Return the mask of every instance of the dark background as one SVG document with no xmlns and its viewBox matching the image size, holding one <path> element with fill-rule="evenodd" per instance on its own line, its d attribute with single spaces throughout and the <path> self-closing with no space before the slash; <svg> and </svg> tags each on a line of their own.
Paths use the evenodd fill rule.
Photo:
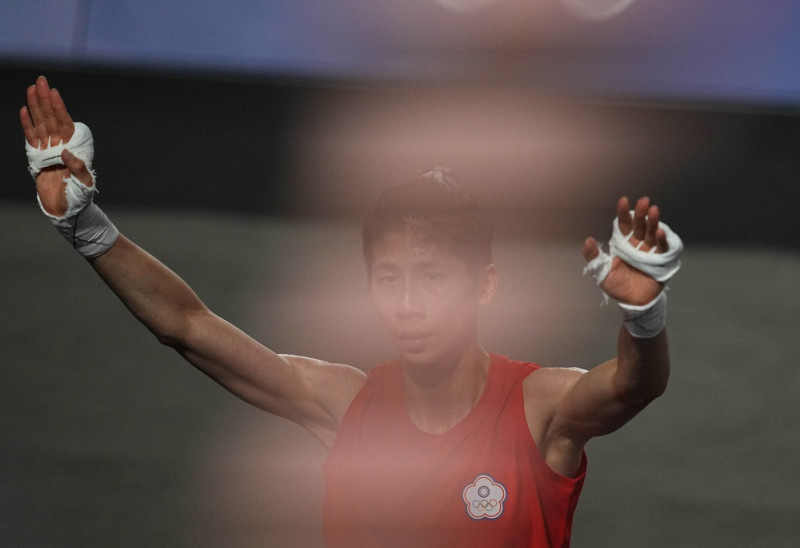
<svg viewBox="0 0 800 548">
<path fill-rule="evenodd" d="M 529 90 L 516 90 L 526 108 L 556 119 L 567 116 L 587 125 L 590 143 L 576 142 L 574 153 L 551 157 L 531 144 L 530 163 L 502 171 L 503 155 L 479 157 L 468 147 L 448 149 L 438 158 L 433 150 L 417 151 L 405 143 L 387 143 L 399 149 L 391 161 L 382 161 L 391 154 L 384 149 L 375 152 L 361 142 L 349 147 L 346 165 L 339 151 L 314 144 L 307 126 L 320 105 L 348 104 L 348 119 L 338 121 L 340 132 L 369 125 L 375 104 L 388 109 L 400 104 L 415 116 L 428 117 L 431 106 L 406 107 L 419 94 L 447 103 L 449 96 L 490 93 L 442 85 L 389 85 L 342 82 L 195 76 L 170 77 L 164 74 L 15 67 L 3 67 L 0 97 L 6 108 L 0 166 L 8 178 L 0 190 L 0 201 L 30 204 L 34 188 L 25 184 L 25 163 L 16 111 L 24 102 L 24 89 L 42 72 L 61 90 L 75 119 L 90 124 L 96 139 L 96 165 L 101 191 L 113 183 L 113 189 L 101 194 L 102 204 L 132 208 L 213 211 L 239 215 L 269 215 L 358 219 L 383 186 L 402 181 L 443 162 L 457 170 L 465 185 L 481 197 L 498 216 L 499 230 L 534 237 L 578 237 L 600 225 L 618 195 L 643 190 L 662 206 L 665 215 L 688 242 L 791 247 L 799 245 L 795 209 L 800 200 L 800 157 L 795 148 L 800 139 L 800 118 L 795 110 L 756 105 L 720 106 L 591 100 L 586 98 L 544 96 Z M 437 123 L 456 128 L 463 111 L 440 109 Z M 619 147 L 607 150 L 597 144 L 619 138 Z M 380 131 L 391 132 L 389 120 Z M 481 127 L 469 128 L 480 135 Z"/>
</svg>

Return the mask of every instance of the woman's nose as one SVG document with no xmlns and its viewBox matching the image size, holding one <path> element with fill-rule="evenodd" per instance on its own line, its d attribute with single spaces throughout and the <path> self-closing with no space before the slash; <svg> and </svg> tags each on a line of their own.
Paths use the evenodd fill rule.
<svg viewBox="0 0 800 548">
<path fill-rule="evenodd" d="M 399 296 L 399 300 L 397 310 L 398 317 L 403 318 L 408 318 L 421 317 L 425 315 L 425 310 L 423 301 L 420 292 L 420 288 L 413 282 L 407 282 L 403 284 L 403 288 Z"/>
</svg>

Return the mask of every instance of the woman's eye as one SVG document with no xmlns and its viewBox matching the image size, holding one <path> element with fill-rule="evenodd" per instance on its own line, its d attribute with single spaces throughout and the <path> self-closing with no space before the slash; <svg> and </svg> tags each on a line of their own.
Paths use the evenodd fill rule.
<svg viewBox="0 0 800 548">
<path fill-rule="evenodd" d="M 433 282 L 440 281 L 443 277 L 442 273 L 436 272 L 429 272 L 425 275 L 426 280 Z"/>
</svg>

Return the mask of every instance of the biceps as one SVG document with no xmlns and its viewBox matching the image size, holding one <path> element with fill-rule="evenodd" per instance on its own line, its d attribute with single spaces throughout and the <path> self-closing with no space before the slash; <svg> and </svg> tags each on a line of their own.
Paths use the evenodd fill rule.
<svg viewBox="0 0 800 548">
<path fill-rule="evenodd" d="M 194 365 L 239 398 L 265 411 L 295 422 L 314 432 L 336 429 L 344 413 L 363 382 L 364 373 L 352 367 L 298 356 L 279 355 L 224 320 L 209 313 L 193 327 L 192 344 L 181 351 L 182 355 Z"/>
<path fill-rule="evenodd" d="M 241 399 L 258 407 L 277 414 L 281 405 L 281 401 L 290 399 L 293 393 L 299 389 L 296 374 L 288 361 L 270 350 L 233 325 L 209 312 L 190 320 L 188 332 L 180 347 L 175 349 L 194 366 Z"/>
</svg>

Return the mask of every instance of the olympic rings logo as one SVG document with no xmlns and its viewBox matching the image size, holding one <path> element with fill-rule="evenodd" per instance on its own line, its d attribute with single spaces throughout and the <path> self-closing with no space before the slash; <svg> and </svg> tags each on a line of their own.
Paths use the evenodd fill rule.
<svg viewBox="0 0 800 548">
<path fill-rule="evenodd" d="M 489 510 L 495 508 L 499 503 L 494 499 L 489 500 L 473 500 L 471 504 L 473 508 L 478 509 Z"/>
</svg>

